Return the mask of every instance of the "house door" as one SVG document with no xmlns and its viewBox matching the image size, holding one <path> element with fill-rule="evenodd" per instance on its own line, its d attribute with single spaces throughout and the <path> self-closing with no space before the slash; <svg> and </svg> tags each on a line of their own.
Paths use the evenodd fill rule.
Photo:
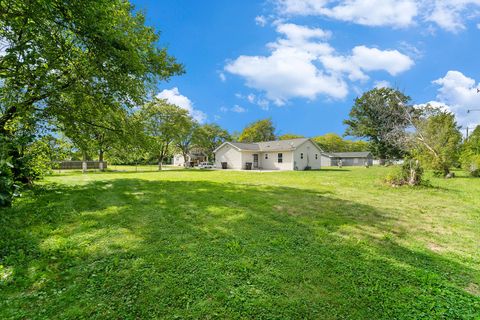
<svg viewBox="0 0 480 320">
<path fill-rule="evenodd" d="M 258 154 L 253 154 L 253 167 L 254 169 L 258 169 L 258 161 L 259 159 Z"/>
</svg>

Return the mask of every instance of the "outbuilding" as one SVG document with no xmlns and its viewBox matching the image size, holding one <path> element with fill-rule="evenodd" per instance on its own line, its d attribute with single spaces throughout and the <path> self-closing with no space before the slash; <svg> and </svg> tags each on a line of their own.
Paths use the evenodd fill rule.
<svg viewBox="0 0 480 320">
<path fill-rule="evenodd" d="M 370 166 L 373 165 L 373 156 L 370 152 L 367 151 L 363 152 L 346 152 L 328 153 L 324 153 L 325 160 L 324 165 L 328 164 L 330 166 L 338 166 L 340 159 L 342 162 L 342 166 L 362 166 L 366 165 Z"/>
</svg>

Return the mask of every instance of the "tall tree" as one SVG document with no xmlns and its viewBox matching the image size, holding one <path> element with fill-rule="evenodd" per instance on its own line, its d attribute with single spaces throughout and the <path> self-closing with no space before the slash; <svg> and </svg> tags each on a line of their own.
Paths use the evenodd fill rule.
<svg viewBox="0 0 480 320">
<path fill-rule="evenodd" d="M 322 150 L 329 152 L 338 152 L 347 151 L 346 148 L 346 143 L 344 139 L 337 134 L 333 133 L 327 133 L 326 135 L 314 137 L 313 140 L 319 145 Z"/>
<path fill-rule="evenodd" d="M 191 121 L 187 111 L 175 105 L 167 103 L 166 100 L 155 98 L 154 100 L 144 105 L 140 112 L 140 118 L 142 119 L 149 150 L 153 153 L 157 155 L 159 170 L 162 170 L 163 161 L 168 154 L 170 147 L 178 137 L 181 130 Z"/>
<path fill-rule="evenodd" d="M 183 72 L 183 68 L 163 49 L 157 47 L 158 36 L 152 28 L 145 26 L 145 18 L 142 12 L 136 12 L 128 0 L 27 0 L 10 1 L 0 0 L 0 38 L 5 48 L 5 54 L 0 57 L 0 129 L 0 139 L 5 140 L 12 140 L 15 134 L 16 123 L 32 117 L 36 123 L 47 117 L 56 117 L 62 114 L 82 113 L 82 106 L 57 103 L 66 94 L 81 94 L 85 96 L 106 97 L 117 102 L 115 108 L 124 108 L 142 104 L 145 97 L 154 89 L 157 82 Z M 12 158 L 17 158 L 16 148 L 12 146 L 7 155 Z M 14 172 L 22 171 L 15 167 Z M 101 108 L 108 105 L 103 103 Z"/>
<path fill-rule="evenodd" d="M 244 128 L 239 138 L 239 142 L 245 142 L 249 143 L 253 142 L 268 141 L 275 140 L 276 138 L 275 133 L 275 129 L 272 122 L 270 118 L 267 119 L 259 120 L 250 124 Z"/>
<path fill-rule="evenodd" d="M 175 145 L 180 152 L 181 152 L 184 159 L 184 166 L 187 166 L 187 159 L 198 132 L 199 124 L 189 116 L 182 120 L 183 124 L 178 125 L 178 129 L 177 134 L 174 140 Z"/>
<path fill-rule="evenodd" d="M 346 144 L 346 150 L 344 151 L 353 152 L 359 152 L 366 151 L 370 149 L 369 143 L 365 141 L 361 140 L 353 141 L 349 140 L 345 140 Z"/>
<path fill-rule="evenodd" d="M 415 143 L 413 153 L 427 166 L 435 170 L 436 172 L 445 176 L 450 172 L 450 168 L 458 161 L 461 141 L 462 137 L 456 122 L 454 114 L 438 108 L 428 106 L 422 109 L 422 115 L 412 122 L 415 128 L 414 139 Z"/>
<path fill-rule="evenodd" d="M 209 158 L 213 158 L 213 151 L 224 142 L 233 139 L 227 131 L 216 124 L 204 124 L 197 129 L 195 136 L 195 146 L 200 148 Z"/>
<path fill-rule="evenodd" d="M 360 140 L 358 141 L 347 140 L 342 138 L 342 137 L 335 133 L 328 133 L 321 136 L 314 137 L 313 140 L 319 145 L 322 150 L 329 152 L 357 152 L 369 150 L 369 146 L 368 142 Z"/>
<path fill-rule="evenodd" d="M 368 139 L 371 152 L 381 159 L 393 159 L 403 157 L 403 150 L 394 143 L 392 143 L 392 136 L 405 130 L 410 124 L 405 114 L 415 113 L 413 107 L 409 104 L 411 99 L 396 89 L 390 88 L 375 88 L 363 94 L 360 98 L 356 98 L 348 119 L 343 122 L 348 126 L 344 135 L 358 137 Z"/>
<path fill-rule="evenodd" d="M 117 102 L 109 100 L 87 96 L 80 94 L 65 94 L 55 103 L 62 103 L 64 108 L 73 105 L 80 106 L 83 112 L 74 112 L 67 114 L 59 114 L 55 117 L 66 136 L 72 140 L 77 148 L 79 148 L 82 154 L 83 166 L 83 171 L 86 172 L 86 168 L 87 154 L 93 160 L 97 153 L 100 164 L 100 169 L 103 170 L 104 153 L 111 149 L 117 144 L 126 144 L 128 140 L 126 130 L 126 122 L 128 118 L 127 110 L 120 107 L 116 106 Z"/>
</svg>

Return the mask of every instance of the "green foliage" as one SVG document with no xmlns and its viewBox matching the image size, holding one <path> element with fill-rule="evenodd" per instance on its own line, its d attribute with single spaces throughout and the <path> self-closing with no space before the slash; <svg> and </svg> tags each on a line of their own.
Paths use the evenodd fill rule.
<svg viewBox="0 0 480 320">
<path fill-rule="evenodd" d="M 341 137 L 337 134 L 333 133 L 327 133 L 326 135 L 314 137 L 313 140 L 314 141 L 319 145 L 321 149 L 327 152 L 339 152 L 346 151 L 346 141 Z"/>
<path fill-rule="evenodd" d="M 141 139 L 145 142 L 144 148 L 157 157 L 159 165 L 159 170 L 161 170 L 163 161 L 170 151 L 170 147 L 175 141 L 179 141 L 181 135 L 184 129 L 193 124 L 191 118 L 186 110 L 175 105 L 169 103 L 165 100 L 155 98 L 154 100 L 144 105 L 137 115 L 142 123 L 144 130 L 144 138 Z"/>
<path fill-rule="evenodd" d="M 0 158 L 0 207 L 10 206 L 13 200 L 14 193 L 15 189 L 15 183 L 12 170 L 13 167 L 11 158 Z"/>
<path fill-rule="evenodd" d="M 416 186 L 422 184 L 424 171 L 422 167 L 421 168 L 420 163 L 417 159 L 406 158 L 401 166 L 393 166 L 388 173 L 385 178 L 386 183 L 392 186 L 400 186 L 405 185 Z"/>
<path fill-rule="evenodd" d="M 183 72 L 183 68 L 162 48 L 157 48 L 158 36 L 152 28 L 145 26 L 144 13 L 135 10 L 128 0 L 98 0 L 66 1 L 58 0 L 2 1 L 0 3 L 0 39 L 6 47 L 6 53 L 0 57 L 0 138 L 11 141 L 8 153 L 12 158 L 14 180 L 28 182 L 40 173 L 35 170 L 29 172 L 27 165 L 34 161 L 25 155 L 26 149 L 36 132 L 31 130 L 47 120 L 64 129 L 78 128 L 79 123 L 94 125 L 93 120 L 103 119 L 110 110 L 118 111 L 141 104 L 154 89 L 157 82 Z M 78 102 L 96 101 L 95 108 L 85 108 L 85 103 Z M 86 144 L 84 139 L 77 144 Z"/>
<path fill-rule="evenodd" d="M 152 28 L 145 26 L 145 18 L 143 12 L 135 11 L 129 1 L 117 0 L 93 0 L 71 1 L 52 0 L 46 1 L 37 0 L 33 1 L 12 1 L 7 5 L 3 5 L 0 14 L 0 37 L 7 45 L 6 54 L 0 58 L 0 71 L 2 103 L 0 121 L 0 131 L 4 132 L 7 122 L 24 114 L 32 113 L 37 103 L 46 102 L 41 110 L 53 116 L 59 113 L 66 114 L 81 111 L 81 106 L 71 105 L 67 108 L 56 106 L 54 102 L 64 94 L 101 95 L 128 105 L 143 101 L 148 86 L 182 72 L 183 68 L 165 50 L 157 47 L 158 36 Z"/>
<path fill-rule="evenodd" d="M 239 137 L 238 141 L 247 143 L 256 142 L 267 141 L 271 141 L 276 139 L 275 133 L 275 129 L 273 125 L 272 121 L 269 117 L 268 119 L 259 120 L 250 124 L 246 127 L 243 130 Z"/>
<path fill-rule="evenodd" d="M 371 152 L 376 156 L 382 159 L 396 159 L 401 158 L 404 154 L 404 150 L 395 143 L 397 139 L 396 134 L 402 134 L 409 123 L 407 115 L 414 111 L 412 107 L 408 105 L 411 99 L 399 91 L 391 88 L 375 88 L 363 94 L 360 98 L 356 98 L 348 119 L 343 122 L 347 127 L 345 135 L 358 137 L 368 139 Z"/>
<path fill-rule="evenodd" d="M 26 162 L 24 167 L 29 168 L 28 173 L 29 180 L 33 181 L 43 177 L 45 174 L 50 173 L 55 163 L 51 160 L 54 158 L 53 151 L 50 146 L 44 139 L 40 139 L 35 141 L 26 148 L 24 157 Z"/>
<path fill-rule="evenodd" d="M 304 138 L 304 136 L 295 134 L 287 133 L 288 134 L 284 134 L 278 137 L 279 140 L 287 140 L 291 139 Z"/>
<path fill-rule="evenodd" d="M 460 158 L 461 165 L 464 170 L 468 172 L 472 176 L 476 177 L 480 176 L 480 126 L 477 126 L 473 132 L 463 144 L 461 153 Z"/>
<path fill-rule="evenodd" d="M 369 143 L 365 141 L 356 141 L 346 140 L 341 137 L 337 134 L 333 133 L 328 133 L 321 136 L 314 137 L 313 140 L 319 145 L 321 149 L 327 152 L 358 152 L 365 151 L 369 150 Z"/>
<path fill-rule="evenodd" d="M 415 137 L 415 146 L 411 152 L 420 160 L 425 167 L 432 169 L 440 176 L 444 176 L 449 173 L 451 167 L 458 163 L 460 147 L 462 137 L 456 122 L 454 114 L 440 109 L 427 106 L 423 111 L 421 116 L 414 122 L 416 131 L 414 135 Z"/>
<path fill-rule="evenodd" d="M 194 139 L 194 145 L 199 148 L 209 156 L 209 158 L 213 158 L 213 151 L 224 142 L 232 139 L 228 131 L 222 128 L 216 124 L 205 124 L 197 128 Z"/>
<path fill-rule="evenodd" d="M 470 150 L 463 150 L 460 159 L 462 168 L 472 176 L 475 177 L 479 177 L 480 175 L 480 154 L 476 154 Z"/>
</svg>

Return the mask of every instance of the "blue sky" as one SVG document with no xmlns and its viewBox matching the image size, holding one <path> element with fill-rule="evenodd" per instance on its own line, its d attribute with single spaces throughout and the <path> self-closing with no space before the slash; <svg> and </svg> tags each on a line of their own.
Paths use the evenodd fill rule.
<svg viewBox="0 0 480 320">
<path fill-rule="evenodd" d="M 478 55 L 480 44 L 480 0 L 324 0 L 208 1 L 179 0 L 171 1 L 133 0 L 135 7 L 146 12 L 148 24 L 161 32 L 160 46 L 168 46 L 170 53 L 185 65 L 186 73 L 159 85 L 159 96 L 188 109 L 194 117 L 204 122 L 216 122 L 230 131 L 240 130 L 247 124 L 258 119 L 271 117 L 279 134 L 294 133 L 311 136 L 332 132 L 343 134 L 344 128 L 342 121 L 346 118 L 355 98 L 375 86 L 394 86 L 411 96 L 415 104 L 431 103 L 445 106 L 457 115 L 458 122 L 465 127 L 480 123 L 480 112 L 466 113 L 467 109 L 480 108 L 480 93 L 477 94 L 480 66 Z"/>
</svg>

